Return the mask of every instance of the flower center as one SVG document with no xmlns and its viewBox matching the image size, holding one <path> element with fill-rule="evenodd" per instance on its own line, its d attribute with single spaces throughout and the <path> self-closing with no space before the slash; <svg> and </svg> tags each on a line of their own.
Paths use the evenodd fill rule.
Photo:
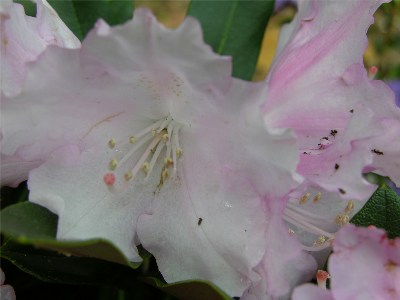
<svg viewBox="0 0 400 300">
<path fill-rule="evenodd" d="M 350 219 L 350 215 L 354 208 L 354 204 L 352 200 L 348 201 L 344 209 L 336 215 L 334 219 L 331 219 L 313 212 L 307 209 L 306 205 L 318 205 L 323 194 L 317 193 L 312 199 L 311 203 L 308 203 L 311 197 L 311 193 L 307 193 L 297 200 L 290 199 L 284 211 L 283 217 L 286 222 L 290 224 L 289 233 L 293 234 L 297 233 L 302 244 L 303 249 L 309 251 L 319 251 L 328 247 L 330 247 L 332 241 L 338 228 L 348 223 Z M 313 239 L 310 246 L 310 235 Z M 335 229 L 333 230 L 327 230 L 326 228 Z"/>
<path fill-rule="evenodd" d="M 169 178 L 176 175 L 177 163 L 183 152 L 179 144 L 179 132 L 182 127 L 181 124 L 173 120 L 170 115 L 155 122 L 134 135 L 128 137 L 118 144 L 114 138 L 108 140 L 108 147 L 115 150 L 114 157 L 109 161 L 108 166 L 110 172 L 106 173 L 103 178 L 105 184 L 110 187 L 113 187 L 119 176 L 123 174 L 123 185 L 132 180 L 138 177 L 141 173 L 144 174 L 144 180 L 147 180 L 152 173 L 156 166 L 157 162 L 164 155 L 162 171 L 160 177 L 160 186 Z"/>
</svg>

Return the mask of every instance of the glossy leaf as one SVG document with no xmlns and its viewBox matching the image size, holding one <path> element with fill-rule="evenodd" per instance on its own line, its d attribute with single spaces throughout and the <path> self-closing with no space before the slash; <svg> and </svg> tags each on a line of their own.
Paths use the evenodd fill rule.
<svg viewBox="0 0 400 300">
<path fill-rule="evenodd" d="M 265 29 L 274 6 L 274 1 L 266 0 L 252 0 L 248 1 L 244 0 L 216 1 L 192 0 L 188 10 L 188 14 L 198 19 L 201 23 L 204 33 L 204 38 L 206 43 L 211 45 L 215 52 L 224 55 L 229 55 L 233 57 L 233 76 L 247 80 L 251 79 L 255 70 Z"/>
<path fill-rule="evenodd" d="M 216 286 L 209 282 L 200 280 L 185 281 L 169 284 L 164 283 L 158 279 L 153 277 L 144 277 L 139 279 L 163 291 L 182 300 L 201 300 L 205 299 L 210 300 L 231 300 L 231 298 L 227 295 L 220 289 Z"/>
<path fill-rule="evenodd" d="M 56 234 L 58 217 L 42 206 L 28 202 L 23 202 L 8 207 L 1 211 L 1 232 L 10 238 L 21 244 L 32 245 L 40 248 L 51 249 L 67 254 L 72 254 L 78 256 L 98 258 L 136 268 L 141 263 L 130 263 L 127 259 L 111 242 L 101 239 L 94 239 L 83 241 L 60 241 L 55 238 Z"/>
<path fill-rule="evenodd" d="M 385 185 L 383 185 L 377 189 L 361 210 L 354 216 L 350 222 L 358 226 L 366 226 L 373 225 L 379 228 L 382 228 L 386 230 L 389 238 L 400 237 L 400 197 L 396 194 L 397 193 Z"/>
<path fill-rule="evenodd" d="M 111 25 L 115 25 L 123 23 L 132 18 L 134 1 L 114 0 L 99 0 L 95 1 L 87 0 L 65 0 L 61 1 L 57 0 L 49 0 L 50 5 L 56 10 L 60 17 L 81 41 L 93 27 L 96 21 L 101 18 Z"/>
</svg>

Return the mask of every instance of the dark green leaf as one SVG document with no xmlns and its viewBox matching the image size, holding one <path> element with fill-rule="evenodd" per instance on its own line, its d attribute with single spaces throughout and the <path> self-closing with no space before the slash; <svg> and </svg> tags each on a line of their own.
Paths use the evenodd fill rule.
<svg viewBox="0 0 400 300">
<path fill-rule="evenodd" d="M 386 230 L 389 238 L 400 237 L 400 198 L 395 192 L 386 185 L 383 185 L 377 189 L 361 210 L 354 216 L 350 222 L 358 226 L 366 226 L 373 225 L 379 228 L 382 228 Z"/>
<path fill-rule="evenodd" d="M 118 0 L 99 0 L 95 1 L 87 0 L 65 0 L 61 1 L 57 0 L 48 0 L 52 7 L 56 10 L 60 17 L 81 41 L 93 27 L 96 21 L 101 18 L 111 25 L 115 25 L 123 23 L 132 18 L 134 1 Z"/>
<path fill-rule="evenodd" d="M 29 0 L 14 0 L 15 3 L 18 3 L 24 6 L 25 14 L 29 16 L 34 17 L 36 16 L 36 4 L 33 2 Z"/>
<path fill-rule="evenodd" d="M 58 217 L 45 208 L 29 202 L 23 202 L 8 207 L 1 211 L 1 232 L 12 239 L 21 244 L 33 245 L 40 248 L 51 249 L 67 254 L 71 254 L 79 256 L 98 258 L 136 268 L 141 263 L 130 263 L 127 259 L 113 244 L 106 240 L 100 239 L 95 239 L 83 241 L 59 241 L 55 239 Z"/>
<path fill-rule="evenodd" d="M 126 288 L 130 285 L 137 275 L 137 271 L 125 266 L 120 265 L 93 258 L 68 256 L 51 251 L 41 249 L 37 249 L 30 246 L 23 245 L 8 241 L 0 248 L 1 257 L 8 260 L 22 270 L 42 280 L 55 283 L 55 282 L 73 284 L 108 284 Z"/>
<path fill-rule="evenodd" d="M 201 300 L 205 299 L 210 300 L 231 300 L 231 298 L 227 295 L 220 289 L 216 286 L 209 282 L 205 281 L 196 280 L 190 281 L 185 281 L 169 284 L 164 283 L 158 279 L 153 277 L 144 277 L 139 279 L 147 283 L 156 287 L 161 290 L 182 300 Z"/>
<path fill-rule="evenodd" d="M 201 23 L 203 29 L 205 42 L 211 45 L 215 52 L 224 55 L 229 55 L 233 57 L 233 76 L 247 80 L 251 79 L 254 73 L 265 29 L 274 6 L 274 1 L 266 0 L 240 0 L 216 1 L 192 0 L 188 12 L 188 14 L 197 18 Z"/>
</svg>

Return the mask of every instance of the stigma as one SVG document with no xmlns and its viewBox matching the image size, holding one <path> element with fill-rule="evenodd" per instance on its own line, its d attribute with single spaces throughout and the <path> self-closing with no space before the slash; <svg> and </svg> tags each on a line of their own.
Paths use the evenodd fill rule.
<svg viewBox="0 0 400 300">
<path fill-rule="evenodd" d="M 169 179 L 176 177 L 178 160 L 182 156 L 183 152 L 179 142 L 179 133 L 183 125 L 175 121 L 170 115 L 161 119 L 155 121 L 150 125 L 119 142 L 114 137 L 107 141 L 107 147 L 112 151 L 113 155 L 107 163 L 107 171 L 103 177 L 103 180 L 106 186 L 112 187 L 118 182 L 123 186 L 127 186 L 128 182 L 135 180 L 147 180 L 154 175 L 159 176 L 160 186 Z"/>
</svg>

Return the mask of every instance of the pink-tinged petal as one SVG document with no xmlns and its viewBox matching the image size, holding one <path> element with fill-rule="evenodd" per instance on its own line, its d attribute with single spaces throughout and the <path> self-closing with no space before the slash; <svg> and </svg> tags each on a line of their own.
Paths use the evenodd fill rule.
<svg viewBox="0 0 400 300">
<path fill-rule="evenodd" d="M 61 20 L 57 14 L 45 0 L 37 0 L 37 18 L 26 16 L 23 8 L 21 4 L 7 2 L 1 6 L 0 20 L 1 26 L 1 88 L 1 92 L 7 96 L 14 96 L 20 93 L 24 81 L 26 70 L 26 63 L 33 61 L 40 55 L 48 45 L 52 44 L 67 48 L 76 48 L 80 47 L 80 42 Z"/>
<path fill-rule="evenodd" d="M 330 256 L 328 267 L 331 276 L 331 288 L 334 299 L 346 300 L 382 299 L 399 299 L 400 293 L 400 239 L 389 240 L 383 230 L 375 228 L 358 228 L 353 225 L 348 225 L 339 232 L 333 244 L 334 253 Z"/>
<path fill-rule="evenodd" d="M 203 89 L 226 90 L 230 82 L 231 68 L 231 58 L 216 55 L 208 45 L 204 44 L 200 23 L 189 16 L 177 29 L 171 30 L 159 24 L 149 10 L 141 9 L 135 12 L 134 19 L 121 26 L 116 26 L 109 32 L 103 21 L 99 21 L 96 28 L 87 35 L 87 48 L 90 53 L 89 58 L 106 65 L 110 72 L 118 74 L 122 77 L 126 77 L 133 72 L 158 68 L 163 65 L 173 67 L 172 71 L 188 80 L 192 85 Z M 108 39 L 99 38 L 99 36 L 108 36 Z M 180 40 L 185 40 L 185 45 L 180 44 Z"/>
<path fill-rule="evenodd" d="M 28 186 L 30 190 L 30 201 L 46 207 L 59 216 L 57 235 L 58 240 L 83 240 L 95 238 L 107 239 L 113 243 L 132 261 L 142 261 L 136 249 L 135 236 L 137 219 L 148 203 L 143 201 L 146 197 L 150 199 L 156 187 L 151 185 L 140 191 L 142 199 L 135 197 L 137 186 L 132 186 L 123 190 L 112 190 L 104 184 L 103 177 L 107 169 L 107 163 L 109 159 L 109 154 L 92 148 L 81 152 L 78 147 L 71 145 L 59 149 L 53 153 L 46 163 L 31 172 L 29 177 Z"/>
<path fill-rule="evenodd" d="M 197 278 L 214 282 L 233 296 L 239 296 L 260 276 L 252 270 L 262 258 L 266 248 L 265 217 L 261 201 L 265 198 L 278 199 L 295 189 L 301 179 L 295 172 L 298 161 L 296 140 L 288 130 L 271 133 L 266 129 L 259 108 L 260 100 L 265 97 L 266 86 L 233 79 L 229 76 L 229 61 L 214 54 L 201 42 L 199 26 L 190 18 L 176 31 L 167 30 L 157 23 L 148 10 L 135 10 L 134 21 L 113 29 L 101 21 L 78 51 L 49 47 L 30 68 L 23 94 L 3 101 L 2 108 L 8 112 L 2 126 L 2 151 L 4 155 L 17 155 L 25 160 L 40 159 L 47 160 L 43 165 L 31 172 L 28 182 L 31 200 L 48 208 L 59 215 L 58 239 L 83 239 L 101 237 L 112 241 L 132 260 L 139 260 L 135 245 L 141 243 L 155 256 L 162 274 L 168 282 Z"/>
<path fill-rule="evenodd" d="M 267 80 L 269 89 L 267 99 L 262 108 L 267 126 L 293 129 L 299 138 L 301 158 L 298 168 L 299 173 L 309 180 L 310 184 L 315 184 L 328 191 L 339 192 L 344 199 L 353 199 L 364 200 L 370 196 L 374 188 L 362 178 L 362 172 L 376 169 L 385 174 L 399 178 L 397 168 L 389 166 L 399 159 L 400 146 L 397 142 L 393 143 L 391 136 L 387 131 L 394 127 L 393 132 L 400 128 L 400 110 L 395 108 L 393 95 L 383 83 L 368 79 L 366 71 L 362 64 L 362 55 L 367 44 L 366 31 L 373 20 L 372 14 L 383 1 L 358 1 L 303 1 L 299 3 L 299 12 L 293 23 L 286 28 L 281 39 L 279 52 Z M 388 156 L 377 159 L 373 149 L 380 149 L 388 151 Z"/>
<path fill-rule="evenodd" d="M 0 161 L 1 163 L 1 169 L 0 178 L 1 186 L 5 186 L 4 185 L 16 187 L 20 183 L 28 178 L 29 171 L 35 168 L 43 162 L 39 160 L 35 161 L 28 161 L 24 160 L 17 156 L 11 156 L 1 155 Z"/>
<path fill-rule="evenodd" d="M 37 27 L 40 37 L 44 40 L 47 45 L 53 44 L 65 48 L 69 48 L 73 49 L 78 48 L 82 45 L 79 40 L 63 22 L 60 18 L 56 12 L 49 4 L 46 0 L 37 0 Z"/>
<path fill-rule="evenodd" d="M 297 185 L 294 169 L 296 162 L 296 145 L 290 133 L 278 136 L 265 134 L 260 113 L 254 105 L 254 113 L 247 110 L 247 105 L 257 103 L 261 85 L 253 84 L 234 80 L 230 92 L 222 99 L 215 99 L 203 106 L 190 130 L 182 129 L 181 145 L 184 151 L 182 159 L 182 170 L 178 170 L 179 178 L 170 185 L 164 186 L 154 199 L 150 210 L 138 220 L 138 235 L 141 242 L 156 258 L 158 266 L 166 281 L 171 282 L 188 279 L 205 279 L 215 283 L 232 296 L 240 296 L 252 281 L 259 281 L 259 275 L 251 270 L 260 261 L 267 246 L 265 239 L 265 214 L 261 208 L 261 199 L 267 195 L 282 195 Z M 241 111 L 242 121 L 237 120 L 237 110 Z M 216 100 L 222 106 L 214 106 Z M 202 99 L 208 103 L 211 99 Z"/>
<path fill-rule="evenodd" d="M 255 270 L 262 278 L 254 282 L 251 288 L 246 291 L 241 299 L 247 300 L 280 299 L 289 299 L 292 289 L 299 284 L 310 280 L 313 276 L 317 268 L 317 264 L 314 258 L 308 253 L 303 250 L 295 235 L 289 231 L 288 226 L 282 221 L 283 208 L 284 202 L 268 199 L 266 201 L 268 222 L 266 236 L 267 244 L 264 256 L 262 260 Z"/>
<path fill-rule="evenodd" d="M 12 286 L 7 284 L 5 285 L 4 286 L 5 279 L 5 275 L 1 268 L 0 269 L 0 299 L 5 300 L 16 300 L 16 297 L 15 292 Z"/>
<path fill-rule="evenodd" d="M 334 300 L 337 298 L 334 298 L 331 291 L 323 289 L 315 285 L 311 284 L 305 284 L 295 288 L 292 296 L 292 300 Z"/>
</svg>

